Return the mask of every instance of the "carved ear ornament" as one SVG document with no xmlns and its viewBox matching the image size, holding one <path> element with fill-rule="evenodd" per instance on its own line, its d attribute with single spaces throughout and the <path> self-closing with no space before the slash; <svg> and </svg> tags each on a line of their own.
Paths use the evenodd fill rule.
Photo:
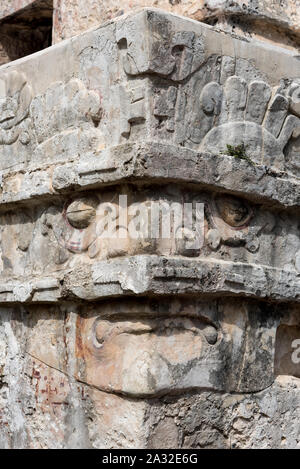
<svg viewBox="0 0 300 469">
<path fill-rule="evenodd" d="M 93 200 L 88 198 L 81 198 L 71 202 L 64 210 L 64 214 L 65 218 L 72 227 L 78 229 L 84 229 L 88 227 L 95 218 L 96 214 L 96 207 L 97 203 Z"/>
<path fill-rule="evenodd" d="M 207 205 L 207 214 L 210 224 L 210 228 L 207 233 L 206 238 L 209 246 L 214 252 L 218 249 L 222 242 L 232 246 L 236 246 L 245 245 L 250 252 L 256 252 L 259 247 L 259 243 L 255 236 L 250 236 L 249 225 L 254 213 L 252 209 L 246 201 L 229 194 L 216 194 L 213 198 Z"/>
<path fill-rule="evenodd" d="M 96 198 L 83 196 L 77 199 L 67 201 L 64 206 L 62 215 L 65 226 L 65 230 L 62 230 L 60 242 L 65 248 L 74 253 L 86 251 L 96 238 L 96 231 L 94 222 L 96 218 L 96 208 L 99 203 Z"/>
</svg>

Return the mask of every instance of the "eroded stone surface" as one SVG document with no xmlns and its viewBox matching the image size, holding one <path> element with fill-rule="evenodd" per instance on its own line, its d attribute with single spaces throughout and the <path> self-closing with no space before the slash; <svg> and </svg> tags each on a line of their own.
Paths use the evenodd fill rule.
<svg viewBox="0 0 300 469">
<path fill-rule="evenodd" d="M 162 436 L 167 447 L 200 447 L 276 447 L 297 447 L 299 440 L 297 421 L 298 417 L 299 381 L 292 374 L 275 378 L 274 373 L 278 364 L 274 352 L 276 330 L 289 327 L 299 328 L 299 309 L 276 307 L 270 305 L 229 300 L 212 302 L 164 299 L 159 301 L 149 300 L 110 302 L 82 308 L 73 304 L 51 308 L 39 307 L 2 309 L 1 339 L 7 346 L 1 349 L 0 364 L 1 368 L 1 446 L 45 448 L 92 447 L 96 448 L 159 447 Z M 132 399 L 143 394 L 151 395 L 152 399 Z M 120 392 L 131 395 L 130 399 L 120 396 Z"/>
<path fill-rule="evenodd" d="M 48 50 L 0 68 L 0 157 L 1 179 L 0 208 L 0 304 L 0 446 L 6 448 L 135 448 L 139 447 L 228 448 L 297 448 L 299 444 L 300 257 L 299 204 L 300 67 L 293 51 L 238 39 L 195 22 L 153 10 L 146 10 L 121 18 Z M 228 17 L 238 13 L 239 3 L 229 12 L 227 2 L 219 3 Z M 193 208 L 190 225 L 185 225 L 182 208 L 187 219 L 188 206 Z M 212 17 L 220 14 L 216 4 Z"/>
<path fill-rule="evenodd" d="M 162 0 L 134 0 L 129 2 L 124 0 L 121 5 L 113 0 L 109 2 L 104 0 L 100 3 L 96 0 L 54 0 L 54 42 L 65 39 L 85 30 L 90 27 L 141 7 L 155 7 L 200 21 L 208 22 L 216 28 L 249 38 L 257 38 L 297 50 L 299 43 L 299 0 L 272 1 L 238 0 L 233 2 L 228 0 L 187 0 L 183 2 Z"/>
</svg>

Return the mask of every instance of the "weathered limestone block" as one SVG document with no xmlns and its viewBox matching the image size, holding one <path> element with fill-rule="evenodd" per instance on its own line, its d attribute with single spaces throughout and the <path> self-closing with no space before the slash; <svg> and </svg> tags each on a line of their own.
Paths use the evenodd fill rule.
<svg viewBox="0 0 300 469">
<path fill-rule="evenodd" d="M 242 37 L 251 38 L 256 38 L 294 50 L 296 54 L 299 47 L 299 0 L 259 0 L 186 0 L 182 1 L 172 0 L 123 0 L 121 4 L 115 0 L 68 0 L 2 0 L 0 7 L 0 20 L 1 24 L 0 41 L 4 53 L 0 55 L 0 64 L 5 63 L 49 46 L 52 40 L 54 44 L 60 41 L 74 36 L 109 20 L 142 7 L 155 7 L 213 25 L 216 30 L 223 30 Z"/>
<path fill-rule="evenodd" d="M 239 448 L 296 448 L 299 441 L 299 381 L 289 369 L 289 376 L 283 376 L 274 365 L 274 354 L 290 353 L 290 342 L 285 342 L 275 333 L 283 328 L 299 329 L 299 308 L 228 299 L 209 303 L 197 300 L 152 300 L 146 301 L 112 301 L 98 305 L 80 306 L 73 304 L 49 307 L 42 306 L 1 308 L 2 322 L 0 336 L 6 347 L 1 348 L 1 447 L 28 447 L 45 448 L 90 447 L 123 448 L 132 447 Z"/>
<path fill-rule="evenodd" d="M 273 188 L 261 188 L 261 172 L 266 168 L 273 168 L 266 178 L 270 185 L 294 184 L 299 174 L 299 62 L 292 54 L 278 48 L 272 55 L 273 48 L 252 43 L 246 43 L 215 32 L 210 28 L 176 18 L 176 31 L 170 19 L 154 11 L 137 13 L 134 28 L 129 17 L 78 38 L 75 42 L 65 43 L 20 64 L 17 71 L 27 80 L 26 99 L 18 96 L 18 90 L 10 91 L 9 85 L 14 67 L 3 68 L 1 73 L 2 105 L 11 115 L 2 125 L 3 151 L 6 157 L 2 164 L 3 201 L 8 202 L 54 192 L 77 184 L 87 186 L 105 178 L 108 183 L 110 179 L 130 177 L 132 163 L 141 165 L 144 171 L 148 170 L 143 160 L 134 162 L 129 148 L 121 148 L 116 160 L 106 151 L 131 142 L 166 142 L 172 151 L 173 146 L 194 150 L 199 165 L 208 153 L 214 154 L 214 164 L 231 166 L 235 164 L 235 158 L 227 158 L 227 145 L 236 146 L 243 144 L 250 160 L 258 165 L 253 169 L 248 165 L 240 167 L 249 175 L 257 171 L 257 188 L 250 192 L 277 193 Z M 8 126 L 26 111 L 26 116 L 17 129 L 10 130 Z M 63 162 L 69 165 L 56 171 L 55 164 Z M 63 65 L 58 69 L 51 65 L 60 60 Z M 282 173 L 292 175 L 288 183 Z M 119 170 L 120 158 L 127 160 Z M 271 54 L 274 58 L 272 62 L 267 59 Z M 246 192 L 248 184 L 241 184 Z M 30 89 L 35 97 L 31 101 Z M 190 161 L 193 151 L 186 157 Z"/>
<path fill-rule="evenodd" d="M 40 276 L 50 279 L 50 284 L 56 285 L 65 278 L 64 296 L 74 294 L 81 298 L 94 299 L 112 294 L 158 292 L 162 293 L 195 291 L 244 293 L 256 297 L 290 298 L 299 301 L 299 264 L 300 242 L 298 216 L 293 213 L 282 216 L 278 210 L 268 210 L 235 196 L 183 190 L 169 185 L 164 191 L 153 188 L 137 192 L 130 186 L 85 193 L 74 198 L 57 199 L 53 205 L 44 204 L 7 212 L 1 215 L 2 293 L 3 300 L 10 301 L 11 295 L 9 288 L 12 278 L 17 279 L 18 286 L 23 281 L 34 285 L 40 282 Z M 175 236 L 182 228 L 182 203 L 200 205 L 197 223 L 190 231 L 191 237 Z M 77 286 L 78 269 L 86 278 L 86 284 Z M 143 226 L 136 234 L 135 225 L 142 222 Z M 156 236 L 163 227 L 165 231 L 163 237 Z M 176 277 L 182 281 L 172 284 Z M 35 294 L 29 299 L 35 301 Z"/>
<path fill-rule="evenodd" d="M 155 10 L 141 10 L 34 55 L 0 68 L 0 157 L 1 179 L 0 208 L 0 305 L 0 446 L 18 448 L 126 448 L 149 447 L 218 448 L 241 447 L 295 448 L 299 445 L 300 361 L 300 153 L 300 62 L 291 51 L 260 43 L 242 41 L 204 25 Z"/>
<path fill-rule="evenodd" d="M 141 7 L 157 7 L 167 11 L 209 23 L 218 28 L 243 36 L 259 38 L 274 43 L 283 45 L 296 50 L 299 45 L 299 0 L 287 0 L 281 1 L 271 0 L 196 0 L 175 1 L 161 0 L 123 0 L 121 4 L 114 0 L 107 1 L 89 0 L 54 0 L 54 18 L 53 37 L 54 43 L 72 36 L 103 22 Z"/>
</svg>

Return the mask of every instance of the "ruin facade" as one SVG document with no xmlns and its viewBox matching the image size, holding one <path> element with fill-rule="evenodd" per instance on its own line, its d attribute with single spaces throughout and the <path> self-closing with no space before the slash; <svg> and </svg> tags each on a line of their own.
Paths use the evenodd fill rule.
<svg viewBox="0 0 300 469">
<path fill-rule="evenodd" d="M 300 122 L 299 1 L 269 2 L 262 1 L 150 2 L 146 6 L 158 6 L 172 13 L 149 7 L 130 12 L 113 9 L 114 2 L 84 1 L 67 0 L 41 1 L 5 1 L 0 20 L 0 43 L 3 51 L 0 71 L 1 269 L 0 292 L 0 448 L 298 448 L 300 444 Z M 16 24 L 25 35 L 22 50 L 13 32 Z M 105 23 L 72 37 L 104 19 Z M 269 25 L 268 33 L 260 27 L 264 23 Z M 191 223 L 183 223 L 189 211 Z"/>
</svg>

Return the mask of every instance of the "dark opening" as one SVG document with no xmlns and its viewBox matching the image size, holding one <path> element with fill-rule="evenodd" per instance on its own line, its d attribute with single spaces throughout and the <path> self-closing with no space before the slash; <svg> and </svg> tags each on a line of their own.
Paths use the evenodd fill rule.
<svg viewBox="0 0 300 469">
<path fill-rule="evenodd" d="M 36 52 L 45 48 L 51 45 L 52 39 L 53 5 L 53 0 L 36 0 L 26 7 L 20 10 L 15 13 L 0 20 L 0 65 Z"/>
</svg>

